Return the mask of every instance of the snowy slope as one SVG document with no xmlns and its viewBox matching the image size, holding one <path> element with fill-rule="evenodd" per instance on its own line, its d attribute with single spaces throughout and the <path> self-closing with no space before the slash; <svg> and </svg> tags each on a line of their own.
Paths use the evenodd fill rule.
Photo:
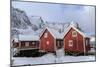
<svg viewBox="0 0 100 67">
<path fill-rule="evenodd" d="M 42 64 L 55 63 L 59 63 L 70 62 L 74 62 L 87 61 L 95 61 L 95 56 L 90 56 L 92 55 L 88 56 L 65 56 L 57 58 L 55 55 L 51 54 L 47 54 L 41 57 L 34 57 L 36 58 L 30 57 L 31 58 L 23 57 L 19 57 L 13 58 L 14 62 L 13 61 L 13 66 L 22 65 L 29 65 Z"/>
<path fill-rule="evenodd" d="M 34 30 L 38 30 L 39 28 L 43 28 L 44 22 L 40 16 L 29 16 L 29 19 L 32 24 L 32 29 Z"/>
<path fill-rule="evenodd" d="M 42 25 L 43 27 L 44 23 L 41 17 L 34 16 L 28 17 L 30 16 L 27 16 L 25 12 L 19 9 L 15 8 L 12 7 L 11 12 L 11 38 L 13 38 L 13 36 L 17 37 L 18 37 L 19 34 L 25 34 L 29 33 L 27 34 L 34 32 L 35 30 L 35 34 L 36 32 L 39 36 L 39 32 L 40 34 L 42 27 L 43 29 Z M 17 36 L 15 36 L 15 35 L 16 35 Z"/>
<path fill-rule="evenodd" d="M 26 29 L 28 25 L 30 26 L 31 25 L 30 21 L 27 16 L 25 12 L 19 9 L 13 8 L 12 6 L 11 13 L 11 26 L 15 28 L 24 29 Z"/>
</svg>

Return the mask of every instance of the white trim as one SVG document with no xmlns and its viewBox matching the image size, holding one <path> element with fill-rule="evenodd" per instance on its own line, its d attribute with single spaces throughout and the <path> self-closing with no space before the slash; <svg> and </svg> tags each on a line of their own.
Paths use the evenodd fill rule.
<svg viewBox="0 0 100 67">
<path fill-rule="evenodd" d="M 37 49 L 39 48 L 19 48 L 19 50 L 28 50 Z"/>
<path fill-rule="evenodd" d="M 40 35 L 40 40 L 41 38 L 41 37 L 46 29 L 47 28 L 44 28 Z"/>
<path fill-rule="evenodd" d="M 73 47 L 73 41 L 74 40 L 69 40 L 68 42 L 68 46 L 71 47 Z M 71 43 L 72 41 L 72 44 L 69 43 Z"/>
<path fill-rule="evenodd" d="M 56 39 L 54 39 L 54 50 L 56 53 Z"/>
<path fill-rule="evenodd" d="M 48 29 L 50 28 L 47 28 L 47 29 L 55 39 L 56 39 L 56 38 L 53 33 Z"/>
<path fill-rule="evenodd" d="M 46 27 L 42 32 L 40 35 L 40 39 L 41 37 L 45 31 L 47 29 L 54 38 L 56 39 L 55 35 L 50 31 L 48 27 Z"/>
<path fill-rule="evenodd" d="M 78 39 L 78 35 L 76 38 L 77 43 L 76 41 L 77 49 L 78 51 L 79 49 Z"/>
<path fill-rule="evenodd" d="M 85 40 L 83 36 L 83 41 L 84 53 L 86 52 L 85 44 Z"/>
<path fill-rule="evenodd" d="M 41 37 L 45 31 L 46 29 L 51 33 L 47 27 L 45 27 L 40 35 L 40 39 Z"/>
<path fill-rule="evenodd" d="M 73 26 L 71 24 L 64 33 L 64 35 L 63 39 L 65 36 L 70 30 L 72 28 L 82 35 L 84 37 L 86 37 L 86 35 L 82 32 Z"/>
</svg>

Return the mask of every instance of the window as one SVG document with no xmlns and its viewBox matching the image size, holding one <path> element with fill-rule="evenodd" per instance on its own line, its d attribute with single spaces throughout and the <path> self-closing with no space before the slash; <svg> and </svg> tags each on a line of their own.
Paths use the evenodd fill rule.
<svg viewBox="0 0 100 67">
<path fill-rule="evenodd" d="M 45 33 L 44 36 L 44 38 L 47 38 L 48 37 L 48 33 Z"/>
<path fill-rule="evenodd" d="M 33 46 L 35 43 L 36 42 L 32 42 Z"/>
<path fill-rule="evenodd" d="M 25 46 L 29 46 L 29 42 L 27 42 L 26 41 Z"/>
<path fill-rule="evenodd" d="M 72 31 L 72 37 L 76 37 L 77 36 L 77 32 L 76 31 Z"/>
<path fill-rule="evenodd" d="M 49 41 L 47 41 L 46 44 L 49 45 Z"/>
<path fill-rule="evenodd" d="M 25 42 L 21 42 L 20 46 L 23 47 L 25 46 Z"/>
<path fill-rule="evenodd" d="M 73 41 L 71 40 L 69 40 L 69 47 L 72 47 L 73 45 Z"/>
</svg>

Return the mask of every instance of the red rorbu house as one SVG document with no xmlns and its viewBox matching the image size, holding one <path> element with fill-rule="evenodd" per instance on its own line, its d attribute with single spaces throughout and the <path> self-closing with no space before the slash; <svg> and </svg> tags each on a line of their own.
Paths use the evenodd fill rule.
<svg viewBox="0 0 100 67">
<path fill-rule="evenodd" d="M 14 39 L 13 41 L 13 47 L 18 49 L 18 51 L 25 50 L 27 50 L 38 49 L 39 45 L 39 36 L 37 36 L 33 34 L 34 35 L 19 35 L 18 37 L 18 41 L 16 43 Z"/>
<path fill-rule="evenodd" d="M 83 32 L 78 29 L 78 27 L 73 24 L 70 24 L 68 27 L 68 29 L 67 27 L 64 33 L 64 39 L 63 37 L 64 42 L 64 49 L 67 53 L 67 51 L 74 52 L 80 52 L 85 53 L 89 51 L 90 49 L 90 38 L 83 33 Z"/>
<path fill-rule="evenodd" d="M 67 51 L 72 52 L 76 52 L 85 53 L 89 51 L 90 49 L 90 38 L 80 30 L 78 26 L 72 23 L 67 27 L 65 28 L 64 32 L 59 32 L 59 30 L 57 29 L 55 29 L 48 27 L 45 28 L 40 35 L 40 37 L 36 35 L 32 34 L 33 35 L 19 35 L 18 40 L 14 39 L 16 40 L 13 40 L 13 44 L 14 48 L 18 48 L 19 52 L 21 50 L 28 50 L 35 49 L 39 49 L 40 52 L 54 52 L 59 49 L 64 48 L 64 51 L 69 52 Z"/>
<path fill-rule="evenodd" d="M 54 52 L 58 49 L 62 48 L 63 46 L 63 38 L 61 37 L 63 37 L 61 33 L 57 32 L 59 31 L 52 28 L 46 27 L 42 32 L 40 36 L 40 41 L 39 50 L 42 52 Z"/>
</svg>

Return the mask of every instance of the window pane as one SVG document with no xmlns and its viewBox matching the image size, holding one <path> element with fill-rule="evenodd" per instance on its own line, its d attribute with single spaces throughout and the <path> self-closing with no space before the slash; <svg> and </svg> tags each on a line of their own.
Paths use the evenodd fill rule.
<svg viewBox="0 0 100 67">
<path fill-rule="evenodd" d="M 72 31 L 72 37 L 76 37 L 77 36 L 77 32 L 76 31 Z"/>
<path fill-rule="evenodd" d="M 44 38 L 47 38 L 48 37 L 48 33 L 45 33 L 44 36 Z"/>
<path fill-rule="evenodd" d="M 69 40 L 69 46 L 72 47 L 73 45 L 73 41 L 71 40 Z"/>
<path fill-rule="evenodd" d="M 29 42 L 27 42 L 26 41 L 25 46 L 29 46 Z"/>
</svg>

